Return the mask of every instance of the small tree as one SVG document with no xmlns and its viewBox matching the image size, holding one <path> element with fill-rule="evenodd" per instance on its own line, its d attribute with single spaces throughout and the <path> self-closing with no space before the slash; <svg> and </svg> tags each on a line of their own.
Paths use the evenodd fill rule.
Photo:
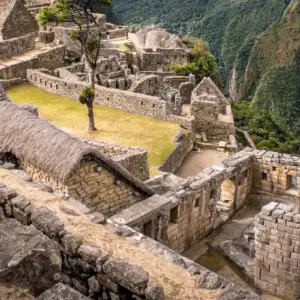
<svg viewBox="0 0 300 300">
<path fill-rule="evenodd" d="M 39 23 L 43 26 L 51 22 L 51 23 L 70 22 L 77 26 L 77 30 L 73 31 L 72 38 L 80 43 L 85 60 L 89 68 L 89 79 L 90 87 L 84 90 L 80 96 L 80 102 L 88 107 L 89 130 L 93 131 L 97 130 L 95 126 L 93 107 L 95 83 L 95 74 L 98 60 L 100 53 L 102 31 L 101 33 L 100 25 L 96 17 L 93 13 L 99 10 L 99 7 L 106 6 L 111 4 L 111 0 L 57 0 L 56 5 L 42 9 L 39 15 Z"/>
</svg>

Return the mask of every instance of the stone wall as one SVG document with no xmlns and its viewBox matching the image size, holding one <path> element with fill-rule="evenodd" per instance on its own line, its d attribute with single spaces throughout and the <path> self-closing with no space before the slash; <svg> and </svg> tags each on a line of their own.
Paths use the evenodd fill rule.
<svg viewBox="0 0 300 300">
<path fill-rule="evenodd" d="M 157 48 L 155 52 L 151 49 L 144 49 L 139 51 L 138 53 L 140 61 L 141 69 L 144 71 L 171 71 L 170 67 L 172 63 L 183 65 L 189 61 L 189 54 L 185 50 L 181 49 Z"/>
<path fill-rule="evenodd" d="M 139 232 L 159 242 L 168 245 L 168 240 L 167 231 L 170 214 L 171 199 L 158 195 L 153 195 L 153 196 L 130 207 L 111 217 L 110 220 L 119 226 L 125 225 L 134 228 Z"/>
<path fill-rule="evenodd" d="M 2 41 L 0 41 L 0 59 L 6 59 L 21 54 L 34 48 L 35 39 L 35 35 L 34 33 L 25 36 L 11 39 Z"/>
<path fill-rule="evenodd" d="M 57 44 L 61 44 L 65 45 L 68 50 L 77 54 L 78 55 L 82 54 L 81 46 L 79 42 L 75 41 L 72 38 L 72 33 L 78 31 L 78 27 L 77 26 L 73 27 L 66 27 L 58 26 L 53 28 L 55 36 L 55 43 Z M 119 28 L 111 30 L 106 30 L 108 29 L 103 28 L 102 39 L 106 39 L 106 32 L 110 32 L 110 39 L 120 38 L 126 36 L 126 28 Z M 92 36 L 96 38 L 98 37 L 98 31 L 100 30 L 93 28 L 92 27 L 90 31 Z M 103 48 L 101 49 L 102 53 L 106 52 L 110 50 Z M 114 49 L 109 51 L 116 53 L 117 49 Z M 70 26 L 69 24 L 66 25 Z"/>
<path fill-rule="evenodd" d="M 179 76 L 173 75 L 175 76 L 168 76 L 164 77 L 163 82 L 175 89 L 179 89 L 179 88 L 182 83 L 189 82 L 189 77 L 187 76 Z"/>
<path fill-rule="evenodd" d="M 11 189 L 0 183 L 0 223 L 4 217 L 4 212 L 7 217 L 14 217 L 23 225 L 31 226 L 47 235 L 51 239 L 58 243 L 60 251 L 61 257 L 55 256 L 53 251 L 51 258 L 59 260 L 52 262 L 53 266 L 60 265 L 63 272 L 56 273 L 55 277 L 52 281 L 65 283 L 75 288 L 82 294 L 89 296 L 89 299 L 99 299 L 100 294 L 105 299 L 148 299 L 155 299 L 164 300 L 164 294 L 163 287 L 156 284 L 151 284 L 149 274 L 144 269 L 132 264 L 111 258 L 113 253 L 106 253 L 100 248 L 86 244 L 82 235 L 72 233 L 67 230 L 63 221 L 52 211 L 45 206 L 36 208 L 31 202 L 23 197 L 18 195 L 15 190 Z M 151 298 L 156 294 L 158 298 Z M 28 280 L 33 280 L 33 275 Z"/>
<path fill-rule="evenodd" d="M 255 159 L 253 168 L 254 176 L 254 184 L 253 188 L 256 193 L 265 193 L 270 194 L 290 196 L 292 200 L 299 200 L 300 174 L 300 158 L 292 155 L 279 153 L 271 151 L 259 150 L 255 152 Z"/>
<path fill-rule="evenodd" d="M 159 168 L 160 171 L 171 173 L 175 173 L 192 149 L 193 147 L 193 143 L 192 134 L 184 131 L 184 132 L 176 143 L 176 145 L 174 149 L 168 156 L 166 160 Z"/>
<path fill-rule="evenodd" d="M 194 295 L 192 299 L 199 299 L 208 295 L 211 299 L 226 300 L 262 300 L 259 296 L 252 292 L 237 285 L 173 251 L 167 247 L 149 238 L 125 225 L 115 227 L 110 224 L 104 225 L 99 224 L 95 214 L 88 214 L 89 222 L 82 216 L 82 226 L 78 232 L 74 233 L 71 220 L 75 221 L 76 216 L 66 216 L 61 210 L 58 215 L 55 210 L 40 205 L 36 206 L 36 199 L 28 200 L 14 190 L 0 183 L 0 222 L 4 212 L 7 217 L 16 218 L 21 224 L 33 226 L 60 244 L 62 262 L 63 276 L 56 279 L 71 286 L 92 299 L 98 299 L 99 295 L 106 299 L 122 299 L 122 297 L 129 297 L 129 299 L 154 300 L 164 300 L 164 285 L 168 285 L 165 291 L 167 299 L 187 299 L 185 295 Z M 185 293 L 182 288 L 175 285 L 171 282 L 175 272 L 184 273 L 185 280 L 193 283 Z M 107 233 L 106 239 L 112 236 L 112 242 L 117 240 L 113 237 L 117 231 L 122 237 L 118 237 L 118 243 L 110 243 L 112 251 L 108 252 L 103 245 L 106 241 L 102 236 L 105 225 Z M 159 270 L 157 274 L 153 274 L 153 268 L 144 268 L 131 263 L 137 260 L 140 255 L 148 267 L 156 263 Z M 127 258 L 118 259 L 120 248 L 125 246 L 127 254 L 133 250 L 131 260 Z M 50 196 L 52 204 L 57 201 Z M 178 295 L 173 292 L 181 289 Z M 43 193 L 44 198 L 48 193 Z"/>
<path fill-rule="evenodd" d="M 150 176 L 148 158 L 148 151 L 144 149 L 136 147 L 126 147 L 119 145 L 107 142 L 102 141 L 86 140 L 85 138 L 85 142 L 95 147 L 102 153 L 106 154 L 119 164 L 129 171 L 129 172 L 142 181 L 148 180 Z"/>
<path fill-rule="evenodd" d="M 22 0 L 17 0 L 15 4 L 13 5 L 12 9 L 9 9 L 8 14 L 4 16 L 6 19 L 2 26 L 0 30 L 0 40 L 6 40 L 15 38 L 25 36 L 29 34 L 36 33 L 38 32 L 38 26 L 37 22 L 33 16 L 27 10 L 24 5 Z"/>
<path fill-rule="evenodd" d="M 28 173 L 31 174 L 34 181 L 43 183 L 72 197 L 79 200 L 94 211 L 102 213 L 107 216 L 110 216 L 137 202 L 145 199 L 145 195 L 134 188 L 129 184 L 119 179 L 117 174 L 114 174 L 103 167 L 102 168 L 100 163 L 92 162 L 83 162 L 80 168 L 75 171 L 73 176 L 64 184 L 53 178 L 42 171 L 30 165 L 25 162 L 21 161 L 19 166 Z"/>
<path fill-rule="evenodd" d="M 22 61 L 17 62 L 8 66 L 0 66 L 0 78 L 4 80 L 19 78 L 26 79 L 27 73 L 27 69 L 46 68 L 52 70 L 67 65 L 64 61 L 65 51 L 65 46 L 59 46 L 54 48 L 53 48 L 40 53 L 33 57 L 26 58 Z"/>
<path fill-rule="evenodd" d="M 145 183 L 156 192 L 171 200 L 170 215 L 170 220 L 168 228 L 168 240 L 170 248 L 181 253 L 187 250 L 214 229 L 219 226 L 240 208 L 244 206 L 251 192 L 252 182 L 252 166 L 254 153 L 242 151 L 223 161 L 223 166 L 209 168 L 192 177 L 185 179 L 169 174 L 158 176 Z M 232 186 L 228 185 L 228 182 L 232 182 Z"/>
<path fill-rule="evenodd" d="M 189 129 L 193 127 L 191 118 L 187 118 L 179 116 L 172 115 L 173 109 L 172 104 L 157 97 L 111 88 L 107 88 L 102 86 L 96 85 L 95 99 L 95 103 L 101 105 L 141 115 L 153 117 L 159 119 L 176 123 L 184 126 L 184 127 Z M 83 82 L 72 82 L 48 75 L 38 70 L 27 70 L 27 74 L 28 81 L 48 92 L 63 96 L 77 100 L 83 89 L 87 87 L 87 83 Z"/>
<path fill-rule="evenodd" d="M 299 299 L 300 295 L 300 214 L 292 211 L 293 207 L 272 202 L 262 208 L 260 213 L 256 216 L 255 223 L 255 263 L 254 267 L 255 285 L 260 289 L 284 299 Z"/>
<path fill-rule="evenodd" d="M 218 102 L 210 101 L 201 101 L 197 100 L 191 102 L 191 114 L 195 119 L 195 130 L 199 133 L 204 131 L 208 139 L 218 140 L 222 140 L 227 141 L 229 135 L 235 135 L 235 128 L 232 114 L 230 112 L 223 115 L 219 113 L 219 106 Z"/>
</svg>

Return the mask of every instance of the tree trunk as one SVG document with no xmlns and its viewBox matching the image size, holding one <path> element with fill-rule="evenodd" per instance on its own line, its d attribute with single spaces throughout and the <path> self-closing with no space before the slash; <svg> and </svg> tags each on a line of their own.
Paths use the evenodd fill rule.
<svg viewBox="0 0 300 300">
<path fill-rule="evenodd" d="M 93 107 L 93 99 L 90 104 L 87 104 L 88 111 L 89 125 L 89 131 L 97 131 L 96 127 L 95 126 L 94 114 Z M 90 88 L 95 89 L 95 68 L 92 68 L 90 65 L 90 79 L 89 77 L 90 83 Z"/>
<path fill-rule="evenodd" d="M 93 103 L 89 104 L 87 104 L 88 111 L 89 127 L 89 131 L 97 131 L 96 127 L 95 126 L 94 118 Z"/>
</svg>

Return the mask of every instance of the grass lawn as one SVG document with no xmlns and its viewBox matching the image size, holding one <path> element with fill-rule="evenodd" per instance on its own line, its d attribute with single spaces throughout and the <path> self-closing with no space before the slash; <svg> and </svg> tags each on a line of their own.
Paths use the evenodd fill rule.
<svg viewBox="0 0 300 300">
<path fill-rule="evenodd" d="M 95 105 L 94 109 L 96 126 L 98 131 L 94 133 L 89 133 L 87 129 L 88 125 L 87 111 L 86 106 L 76 101 L 49 93 L 30 84 L 21 84 L 8 89 L 8 94 L 13 102 L 21 104 L 33 104 L 38 106 L 40 116 L 54 123 L 58 126 L 71 133 L 81 136 L 85 136 L 97 140 L 103 140 L 112 142 L 127 146 L 135 147 L 136 146 L 149 150 L 149 160 L 151 176 L 158 174 L 157 167 L 166 159 L 168 155 L 174 148 L 175 144 L 172 139 L 179 127 L 177 124 L 170 123 L 151 118 L 133 114 L 102 106 Z"/>
</svg>

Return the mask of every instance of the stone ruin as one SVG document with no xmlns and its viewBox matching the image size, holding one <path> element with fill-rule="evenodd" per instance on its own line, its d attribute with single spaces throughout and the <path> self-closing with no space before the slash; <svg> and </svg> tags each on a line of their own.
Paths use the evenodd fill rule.
<svg viewBox="0 0 300 300">
<path fill-rule="evenodd" d="M 29 291 L 29 296 L 41 300 L 66 299 L 158 300 L 169 299 L 237 299 L 254 300 L 262 298 L 252 292 L 239 286 L 180 255 L 232 218 L 251 201 L 253 195 L 268 195 L 274 200 L 285 200 L 288 204 L 270 202 L 255 219 L 253 228 L 232 244 L 236 247 L 242 247 L 252 258 L 252 274 L 256 287 L 274 295 L 294 299 L 299 299 L 299 214 L 295 205 L 299 200 L 299 157 L 247 148 L 234 154 L 219 166 L 212 166 L 192 177 L 181 178 L 173 174 L 194 146 L 231 150 L 237 149 L 234 124 L 230 104 L 210 78 L 205 78 L 197 86 L 194 76 L 178 76 L 170 70 L 170 63 L 188 63 L 189 53 L 178 37 L 160 29 L 145 29 L 127 38 L 127 28 L 107 23 L 104 14 L 98 17 L 103 35 L 103 44 L 96 74 L 97 79 L 95 103 L 179 124 L 181 128 L 174 138 L 176 146 L 160 169 L 165 174 L 149 179 L 148 151 L 82 139 L 72 136 L 40 118 L 36 107 L 22 105 L 18 106 L 10 102 L 0 83 L 0 265 L 0 299 L 2 285 L 12 284 Z M 38 0 L 18 1 L 4 1 L 0 6 L 1 25 L 0 58 L 6 61 L 0 68 L 0 80 L 5 86 L 26 80 L 49 92 L 78 100 L 80 92 L 88 86 L 88 71 L 78 46 L 70 37 L 75 28 L 66 24 L 54 27 L 39 28 L 39 42 L 46 46 L 40 52 L 26 56 L 31 51 L 37 51 L 35 40 L 38 28 L 33 16 L 43 7 L 50 5 L 49 1 Z M 21 30 L 14 21 L 19 19 L 26 25 Z M 15 61 L 13 57 L 23 53 L 26 59 Z M 110 32 L 110 40 L 106 40 L 106 31 Z M 70 64 L 71 58 L 81 60 Z M 119 45 L 127 46 L 125 52 Z M 6 62 L 12 58 L 13 63 Z"/>
<path fill-rule="evenodd" d="M 18 55 L 34 48 L 35 35 L 38 31 L 38 25 L 35 19 L 29 12 L 24 5 L 22 0 L 2 0 L 0 4 L 0 59 L 5 59 L 10 58 L 13 56 Z"/>
</svg>

